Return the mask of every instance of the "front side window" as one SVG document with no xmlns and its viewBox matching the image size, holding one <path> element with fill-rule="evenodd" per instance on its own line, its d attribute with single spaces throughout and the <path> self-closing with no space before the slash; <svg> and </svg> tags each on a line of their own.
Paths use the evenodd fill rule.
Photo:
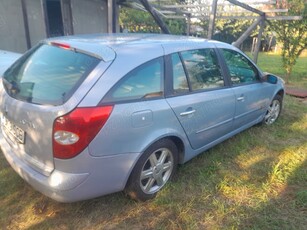
<svg viewBox="0 0 307 230">
<path fill-rule="evenodd" d="M 185 51 L 181 53 L 188 75 L 190 83 L 192 90 L 212 89 L 222 87 L 224 86 L 224 81 L 215 51 L 212 49 L 198 49 L 200 50 Z"/>
<path fill-rule="evenodd" d="M 258 80 L 258 71 L 254 65 L 245 57 L 237 51 L 225 49 L 221 49 L 229 71 L 231 79 L 232 84 L 236 85 L 237 84 L 241 84 L 257 82 Z"/>
<path fill-rule="evenodd" d="M 104 99 L 105 102 L 110 102 L 126 100 L 130 100 L 151 98 L 156 97 L 163 96 L 163 58 L 157 58 L 142 65 L 133 70 L 123 77 L 123 79 L 108 93 Z"/>
<path fill-rule="evenodd" d="M 44 44 L 35 48 L 26 54 L 15 63 L 4 73 L 3 80 L 4 87 L 9 95 L 17 99 L 31 103 L 40 104 L 60 105 L 66 102 L 81 83 L 86 77 L 96 66 L 100 61 L 99 59 L 82 53 L 75 52 L 58 47 Z"/>
</svg>

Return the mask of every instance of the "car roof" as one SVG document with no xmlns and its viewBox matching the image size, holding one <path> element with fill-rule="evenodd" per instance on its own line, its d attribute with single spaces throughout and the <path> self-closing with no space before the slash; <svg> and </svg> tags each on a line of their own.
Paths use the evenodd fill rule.
<svg viewBox="0 0 307 230">
<path fill-rule="evenodd" d="M 204 47 L 206 44 L 211 47 L 218 44 L 219 47 L 223 47 L 234 48 L 231 45 L 217 41 L 193 37 L 188 36 L 184 36 L 161 34 L 151 34 L 129 33 L 119 33 L 117 34 L 96 34 L 78 35 L 62 37 L 58 37 L 45 40 L 45 42 L 52 42 L 68 44 L 72 47 L 85 51 L 89 53 L 97 55 L 105 61 L 112 61 L 116 57 L 116 53 L 119 53 L 124 48 L 125 50 L 131 48 L 135 49 L 138 46 L 146 46 L 153 49 L 162 46 L 165 50 L 169 49 L 168 54 L 171 50 L 174 52 L 181 50 L 190 49 L 191 45 L 196 47 L 200 46 Z"/>
</svg>

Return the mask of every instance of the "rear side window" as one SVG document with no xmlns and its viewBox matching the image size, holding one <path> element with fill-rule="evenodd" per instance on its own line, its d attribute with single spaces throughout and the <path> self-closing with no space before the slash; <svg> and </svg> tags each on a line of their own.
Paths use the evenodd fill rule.
<svg viewBox="0 0 307 230">
<path fill-rule="evenodd" d="M 181 61 L 179 56 L 178 53 L 175 53 L 171 55 L 172 66 L 173 78 L 173 93 L 176 94 L 184 93 L 189 92 L 189 87 L 184 69 L 184 68 Z"/>
<path fill-rule="evenodd" d="M 182 52 L 181 53 L 188 75 L 192 89 L 193 90 L 199 90 L 217 88 L 224 86 L 224 81 L 215 51 L 212 49 L 200 49 L 198 50 L 194 50 Z"/>
<path fill-rule="evenodd" d="M 117 84 L 111 90 L 104 99 L 104 102 L 112 102 L 130 100 L 142 99 L 158 97 L 163 96 L 163 74 L 164 70 L 163 65 L 163 59 L 162 57 L 150 61 L 138 67 L 130 72 Z"/>
<path fill-rule="evenodd" d="M 54 46 L 44 44 L 39 46 L 28 53 L 19 60 L 10 68 L 4 73 L 4 86 L 9 95 L 17 99 L 37 104 L 42 104 L 61 105 L 67 101 L 89 73 L 96 67 L 100 60 L 94 57 L 85 54 L 72 51 Z"/>
</svg>

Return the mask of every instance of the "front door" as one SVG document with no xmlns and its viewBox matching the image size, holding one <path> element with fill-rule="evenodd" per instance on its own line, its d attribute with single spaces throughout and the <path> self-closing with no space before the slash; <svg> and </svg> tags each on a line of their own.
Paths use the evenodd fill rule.
<svg viewBox="0 0 307 230">
<path fill-rule="evenodd" d="M 238 129 L 244 126 L 254 122 L 260 119 L 263 115 L 266 109 L 268 95 L 269 91 L 267 89 L 268 84 L 261 82 L 259 76 L 259 72 L 255 66 L 244 56 L 238 52 L 234 50 L 224 49 L 220 49 L 223 57 L 224 57 L 229 73 L 236 99 L 236 108 L 233 126 L 234 129 Z"/>
<path fill-rule="evenodd" d="M 223 75 L 218 63 L 217 57 L 214 49 L 201 49 L 197 50 L 187 51 L 170 55 L 171 71 L 172 79 L 171 96 L 166 99 L 173 110 L 185 131 L 188 138 L 193 149 L 197 149 L 207 145 L 224 136 L 232 130 L 232 122 L 235 110 L 235 97 L 232 89 L 225 86 Z"/>
</svg>

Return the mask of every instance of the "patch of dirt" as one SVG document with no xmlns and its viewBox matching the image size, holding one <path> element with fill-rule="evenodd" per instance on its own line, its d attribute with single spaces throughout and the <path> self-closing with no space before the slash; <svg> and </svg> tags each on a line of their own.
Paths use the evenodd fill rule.
<svg viewBox="0 0 307 230">
<path fill-rule="evenodd" d="M 305 99 L 307 99 L 307 89 L 292 87 L 286 86 L 286 94 L 297 97 Z"/>
</svg>

